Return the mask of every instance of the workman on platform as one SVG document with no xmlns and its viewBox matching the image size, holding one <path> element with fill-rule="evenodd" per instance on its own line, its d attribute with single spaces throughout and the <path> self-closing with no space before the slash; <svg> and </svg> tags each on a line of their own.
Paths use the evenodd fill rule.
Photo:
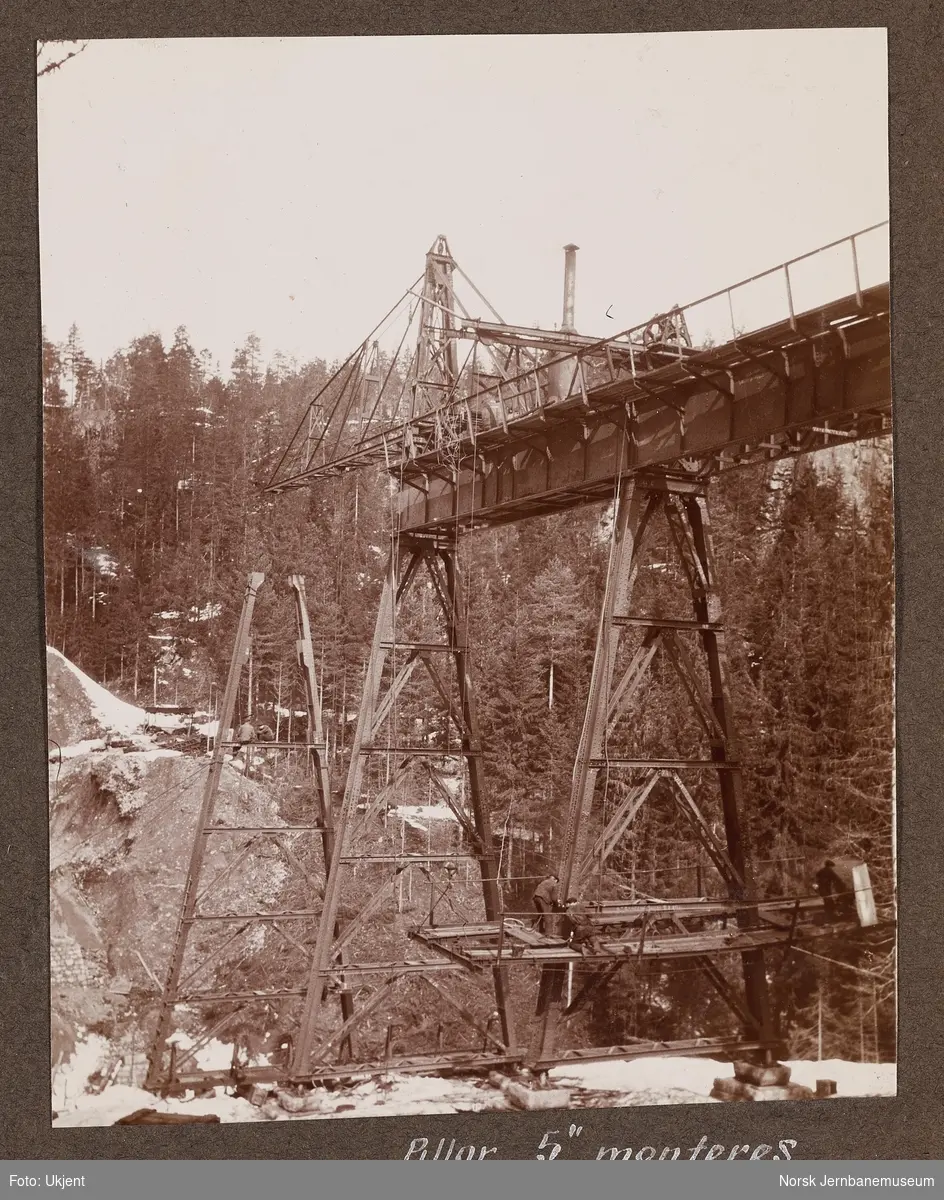
<svg viewBox="0 0 944 1200">
<path fill-rule="evenodd" d="M 554 918 L 555 909 L 559 899 L 559 881 L 557 875 L 552 873 L 542 880 L 536 888 L 532 898 L 534 906 L 538 914 L 535 924 L 545 935 L 553 935 L 557 923 Z"/>
<path fill-rule="evenodd" d="M 235 763 L 241 751 L 245 750 L 245 773 L 248 774 L 252 755 L 251 746 L 256 740 L 256 731 L 251 722 L 245 721 L 239 727 L 236 734 L 237 745 L 234 749 L 233 759 Z"/>
<path fill-rule="evenodd" d="M 824 913 L 826 921 L 847 918 L 855 915 L 855 906 L 854 893 L 838 873 L 835 862 L 828 858 L 815 876 L 816 890 L 824 902 Z"/>
<path fill-rule="evenodd" d="M 582 908 L 576 899 L 569 899 L 565 906 L 565 915 L 562 922 L 561 936 L 575 949 L 583 955 L 590 953 L 602 954 L 602 946 L 596 930 L 588 915 Z"/>
</svg>

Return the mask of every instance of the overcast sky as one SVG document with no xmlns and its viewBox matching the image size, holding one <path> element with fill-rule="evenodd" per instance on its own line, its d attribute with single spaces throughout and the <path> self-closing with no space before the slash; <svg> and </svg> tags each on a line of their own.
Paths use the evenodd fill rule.
<svg viewBox="0 0 944 1200">
<path fill-rule="evenodd" d="M 859 29 L 602 36 L 100 41 L 39 83 L 41 240 L 44 324 L 52 340 L 62 340 L 73 320 L 96 361 L 152 329 L 170 341 L 179 324 L 226 369 L 248 332 L 259 334 L 267 359 L 277 350 L 301 360 L 345 356 L 422 271 L 424 254 L 438 233 L 446 234 L 456 259 L 508 321 L 552 327 L 560 321 L 563 244 L 578 243 L 577 328 L 588 333 L 612 333 L 888 217 L 886 40 L 884 31 Z"/>
</svg>

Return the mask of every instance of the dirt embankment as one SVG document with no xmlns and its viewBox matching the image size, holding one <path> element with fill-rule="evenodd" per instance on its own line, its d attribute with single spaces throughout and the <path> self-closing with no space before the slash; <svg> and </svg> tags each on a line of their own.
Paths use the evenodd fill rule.
<svg viewBox="0 0 944 1200">
<path fill-rule="evenodd" d="M 49 654 L 49 731 L 56 743 L 50 761 L 51 968 L 53 1023 L 53 1062 L 70 1056 L 76 1040 L 91 1029 L 111 1038 L 131 1024 L 147 1027 L 166 975 L 209 762 L 207 754 L 192 756 L 158 747 L 142 733 L 144 713 L 104 691 L 54 651 Z M 223 876 L 214 895 L 214 906 L 225 912 L 268 907 L 277 895 L 282 877 L 281 863 L 271 855 L 254 855 L 235 872 L 224 874 L 250 838 L 247 834 L 211 837 L 203 879 Z M 276 799 L 264 785 L 248 780 L 227 763 L 223 770 L 216 812 L 217 822 L 244 826 L 280 823 Z M 121 734 L 132 750 L 105 749 L 108 733 Z"/>
</svg>

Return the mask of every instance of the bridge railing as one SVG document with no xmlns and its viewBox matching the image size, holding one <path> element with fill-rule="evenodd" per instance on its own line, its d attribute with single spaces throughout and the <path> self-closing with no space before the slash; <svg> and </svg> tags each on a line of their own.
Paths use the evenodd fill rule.
<svg viewBox="0 0 944 1200">
<path fill-rule="evenodd" d="M 365 432 L 350 452 L 337 460 L 378 461 L 390 466 L 432 454 L 448 459 L 454 448 L 457 460 L 465 456 L 464 446 L 483 430 L 511 423 L 554 404 L 582 396 L 607 384 L 645 375 L 657 367 L 749 333 L 795 320 L 798 314 L 809 312 L 845 296 L 862 296 L 867 289 L 889 280 L 889 224 L 885 221 L 832 242 L 611 337 L 575 347 L 543 352 L 539 363 L 504 379 L 464 371 L 452 393 L 421 415 Z M 488 342 L 488 335 L 468 328 L 456 330 L 460 339 Z M 674 337 L 671 327 L 687 329 L 688 338 Z M 670 331 L 667 339 L 658 338 L 658 323 Z"/>
<path fill-rule="evenodd" d="M 695 346 L 721 344 L 743 334 L 795 319 L 798 314 L 812 310 L 849 295 L 861 296 L 866 289 L 889 281 L 889 224 L 885 221 L 794 258 L 681 308 Z"/>
<path fill-rule="evenodd" d="M 484 427 L 507 424 L 554 403 L 588 393 L 595 388 L 648 371 L 667 362 L 760 329 L 797 320 L 797 316 L 849 295 L 861 296 L 866 289 L 888 280 L 888 222 L 883 222 L 799 256 L 682 307 L 671 313 L 676 325 L 684 321 L 691 345 L 680 339 L 653 342 L 652 331 L 659 317 L 599 342 L 548 355 L 542 363 L 506 380 L 491 380 L 481 387 L 472 379 L 468 395 L 451 397 L 405 434 L 404 449 L 406 459 L 439 450 L 473 436 Z"/>
</svg>

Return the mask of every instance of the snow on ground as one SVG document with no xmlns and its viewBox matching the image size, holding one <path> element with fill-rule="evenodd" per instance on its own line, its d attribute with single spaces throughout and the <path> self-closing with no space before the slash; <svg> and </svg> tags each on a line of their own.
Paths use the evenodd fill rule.
<svg viewBox="0 0 944 1200">
<path fill-rule="evenodd" d="M 316 1114 L 300 1114 L 310 1119 L 381 1116 L 427 1115 L 504 1110 L 509 1107 L 502 1093 L 490 1086 L 468 1079 L 445 1079 L 437 1077 L 393 1074 L 386 1077 L 367 1080 L 344 1092 L 324 1092 L 322 1098 L 323 1110 Z M 300 1119 L 287 1113 L 275 1119 Z"/>
<path fill-rule="evenodd" d="M 897 1094 L 897 1064 L 852 1063 L 841 1060 L 825 1060 L 817 1062 L 793 1062 L 788 1064 L 792 1069 L 792 1081 L 813 1088 L 817 1079 L 832 1079 L 837 1081 L 838 1096 L 893 1096 Z"/>
<path fill-rule="evenodd" d="M 59 1117 L 52 1123 L 56 1128 L 108 1125 L 140 1108 L 151 1108 L 161 1112 L 201 1115 L 216 1113 L 224 1123 L 266 1120 L 297 1120 L 394 1115 L 445 1114 L 504 1109 L 509 1107 L 502 1094 L 490 1086 L 478 1085 L 470 1080 L 452 1080 L 433 1077 L 391 1075 L 384 1078 L 366 1080 L 352 1088 L 334 1092 L 322 1091 L 319 1096 L 324 1108 L 318 1113 L 290 1114 L 284 1111 L 268 1117 L 247 1101 L 226 1095 L 222 1088 L 216 1088 L 214 1096 L 162 1100 L 149 1092 L 124 1085 L 113 1086 L 98 1095 L 85 1095 L 72 1104 L 56 1109 Z M 225 1065 L 229 1065 L 231 1048 L 228 1052 Z"/>
<path fill-rule="evenodd" d="M 83 1094 L 89 1076 L 101 1067 L 109 1045 L 106 1039 L 97 1035 L 89 1035 L 86 1040 L 76 1044 L 75 1051 L 67 1062 L 59 1065 L 52 1073 L 52 1106 L 54 1111 L 60 1111 L 74 1103 L 85 1107 L 93 1097 Z"/>
<path fill-rule="evenodd" d="M 665 1058 L 654 1057 L 569 1065 L 554 1068 L 549 1073 L 551 1079 L 563 1086 L 576 1084 L 588 1088 L 622 1092 L 645 1091 L 659 1092 L 669 1088 L 688 1090 L 698 1095 L 709 1095 L 715 1077 L 731 1076 L 731 1067 L 709 1059 L 697 1058 Z M 817 1079 L 834 1079 L 840 1096 L 884 1096 L 896 1094 L 896 1068 L 894 1064 L 849 1063 L 839 1060 L 788 1062 L 792 1070 L 791 1081 L 813 1088 Z"/>
<path fill-rule="evenodd" d="M 150 747 L 146 749 L 125 752 L 125 758 L 134 761 L 152 761 L 163 758 L 182 757 L 182 751 L 167 748 L 155 747 Z"/>
<path fill-rule="evenodd" d="M 108 751 L 108 744 L 104 738 L 84 740 L 75 744 L 54 749 L 49 752 L 49 760 L 54 765 L 63 760 L 80 757 L 88 753 Z M 155 747 L 150 738 L 142 737 L 135 740 L 136 749 L 124 751 L 124 758 L 134 761 L 151 761 L 162 758 L 183 756 L 181 751 L 168 748 Z"/>
<path fill-rule="evenodd" d="M 57 747 L 49 752 L 49 758 L 51 762 L 57 762 L 61 760 L 78 757 L 96 751 L 105 751 L 106 743 L 104 738 L 84 740 L 69 746 Z"/>
<path fill-rule="evenodd" d="M 244 1100 L 222 1094 L 210 1097 L 188 1100 L 163 1100 L 142 1089 L 123 1085 L 108 1087 L 102 1094 L 83 1097 L 82 1104 L 67 1111 L 54 1110 L 60 1114 L 52 1123 L 54 1128 L 113 1125 L 119 1119 L 143 1108 L 153 1109 L 159 1112 L 203 1115 L 214 1113 L 225 1123 L 245 1122 L 264 1119 L 259 1109 Z"/>
<path fill-rule="evenodd" d="M 144 709 L 121 700 L 83 672 L 55 648 L 48 646 L 46 651 L 64 667 L 80 685 L 89 702 L 92 718 L 105 729 L 115 733 L 129 735 L 143 730 L 145 726 L 167 730 L 182 729 L 186 723 L 177 715 L 165 713 L 148 713 Z"/>
<path fill-rule="evenodd" d="M 445 821 L 456 822 L 457 818 L 454 812 L 446 805 L 406 805 L 390 809 L 392 815 L 403 819 L 407 825 L 421 832 L 425 833 L 430 824 L 437 821 Z"/>
<path fill-rule="evenodd" d="M 338 1091 L 316 1090 L 321 1109 L 316 1113 L 266 1115 L 247 1101 L 233 1098 L 218 1087 L 215 1096 L 163 1101 L 140 1089 L 113 1086 L 98 1096 L 78 1096 L 60 1110 L 55 1126 L 106 1125 L 139 1108 L 148 1107 L 167 1112 L 219 1115 L 222 1122 L 439 1114 L 503 1110 L 512 1107 L 501 1092 L 479 1080 L 390 1073 Z M 732 1067 L 709 1059 L 656 1057 L 582 1064 L 556 1068 L 549 1073 L 552 1084 L 572 1090 L 571 1108 L 583 1107 L 582 1093 L 593 1092 L 593 1106 L 614 1107 L 685 1103 L 715 1103 L 709 1095 L 715 1078 L 732 1076 Z M 817 1079 L 836 1080 L 839 1097 L 895 1095 L 896 1091 L 896 1065 L 830 1061 L 790 1063 L 793 1081 L 813 1088 Z M 232 1047 L 213 1041 L 198 1054 L 199 1065 L 205 1068 L 228 1066 Z M 84 1056 L 83 1067 L 92 1059 Z"/>
</svg>

